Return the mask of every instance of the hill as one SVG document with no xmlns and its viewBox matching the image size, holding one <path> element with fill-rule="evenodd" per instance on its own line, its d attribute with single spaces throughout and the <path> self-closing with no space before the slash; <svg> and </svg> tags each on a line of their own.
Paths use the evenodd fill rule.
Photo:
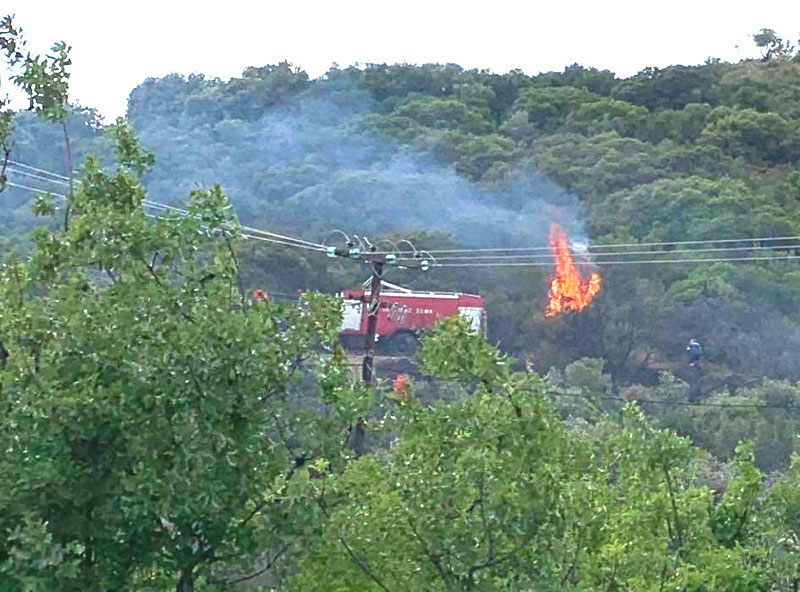
<svg viewBox="0 0 800 592">
<path fill-rule="evenodd" d="M 800 75 L 800 63 L 784 58 L 648 70 L 624 80 L 610 72 L 574 65 L 561 72 L 532 76 L 464 70 L 456 65 L 369 65 L 332 70 L 316 81 L 287 63 L 247 69 L 232 81 L 173 75 L 145 81 L 130 94 L 128 116 L 145 146 L 157 154 L 157 166 L 145 179 L 151 199 L 175 202 L 200 185 L 221 182 L 243 222 L 322 241 L 335 229 L 366 236 L 411 237 L 425 249 L 544 245 L 550 223 L 558 222 L 576 239 L 599 245 L 716 241 L 707 245 L 641 247 L 644 257 L 676 260 L 794 256 L 800 241 L 759 241 L 800 235 Z M 392 280 L 418 287 L 481 292 L 488 301 L 490 340 L 542 372 L 586 358 L 600 359 L 616 393 L 629 384 L 657 385 L 663 370 L 679 375 L 699 395 L 751 387 L 762 379 L 800 380 L 799 272 L 795 260 L 617 265 L 603 267 L 604 288 L 594 305 L 581 315 L 544 319 L 549 267 L 440 267 L 425 275 L 393 270 Z M 313 288 L 331 292 L 360 283 L 367 271 L 346 262 L 332 264 L 318 254 L 252 244 L 246 260 L 247 284 L 283 294 Z M 20 161 L 47 169 L 65 160 L 54 129 L 32 117 L 22 117 L 16 131 L 15 155 Z M 109 154 L 94 112 L 74 110 L 69 127 L 77 152 Z M 29 226 L 28 192 L 6 190 L 3 210 L 7 234 Z M 686 366 L 683 349 L 691 336 L 704 342 L 708 364 L 699 380 Z M 498 263 L 465 252 L 441 263 Z M 608 256 L 604 260 L 630 260 L 628 256 Z M 753 242 L 724 243 L 744 237 Z"/>
</svg>

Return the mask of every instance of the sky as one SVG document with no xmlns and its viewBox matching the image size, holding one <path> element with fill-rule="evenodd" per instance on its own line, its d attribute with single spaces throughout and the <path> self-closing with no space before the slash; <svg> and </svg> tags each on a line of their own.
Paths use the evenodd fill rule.
<svg viewBox="0 0 800 592">
<path fill-rule="evenodd" d="M 2 0 L 0 15 L 15 14 L 33 53 L 45 52 L 55 41 L 63 40 L 72 46 L 71 100 L 96 108 L 108 119 L 124 114 L 129 92 L 145 79 L 174 73 L 200 73 L 225 79 L 240 75 L 244 68 L 289 61 L 307 71 L 312 78 L 323 75 L 335 62 L 343 67 L 356 63 L 456 63 L 467 69 L 482 68 L 501 74 L 517 68 L 528 74 L 562 69 L 574 63 L 610 70 L 625 78 L 649 66 L 662 67 L 675 64 L 698 64 L 713 56 L 731 62 L 760 55 L 750 36 L 764 26 L 796 44 L 800 30 L 800 1 L 779 0 L 767 3 L 709 0 L 658 2 L 619 0 L 482 1 L 408 0 L 398 2 L 351 0 L 261 2 L 145 0 L 124 4 L 118 1 Z M 7 94 L 10 86 L 4 74 L 0 83 L 0 93 Z"/>
</svg>

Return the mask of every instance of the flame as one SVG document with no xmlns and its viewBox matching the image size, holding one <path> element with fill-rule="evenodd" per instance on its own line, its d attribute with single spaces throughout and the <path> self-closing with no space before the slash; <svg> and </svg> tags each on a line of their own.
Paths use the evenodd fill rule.
<svg viewBox="0 0 800 592">
<path fill-rule="evenodd" d="M 600 290 L 602 283 L 602 277 L 597 273 L 592 273 L 587 281 L 584 280 L 575 266 L 569 248 L 567 236 L 559 226 L 552 224 L 550 231 L 550 246 L 555 259 L 556 269 L 556 274 L 550 285 L 549 300 L 545 315 L 551 316 L 568 311 L 580 311 L 586 308 Z"/>
</svg>

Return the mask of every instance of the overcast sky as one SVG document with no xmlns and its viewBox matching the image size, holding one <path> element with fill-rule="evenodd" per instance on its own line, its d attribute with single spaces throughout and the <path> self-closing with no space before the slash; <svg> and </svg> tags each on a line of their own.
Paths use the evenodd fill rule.
<svg viewBox="0 0 800 592">
<path fill-rule="evenodd" d="M 0 16 L 14 12 L 34 53 L 45 51 L 55 41 L 63 39 L 74 48 L 70 98 L 95 107 L 109 118 L 124 114 L 128 93 L 147 77 L 196 72 L 226 78 L 239 75 L 245 67 L 276 63 L 285 59 L 305 69 L 313 77 L 321 76 L 335 62 L 344 67 L 357 62 L 457 63 L 465 68 L 487 68 L 501 74 L 517 67 L 530 74 L 564 68 L 573 63 L 609 69 L 621 76 L 630 76 L 645 67 L 701 63 L 710 56 L 732 61 L 759 55 L 749 35 L 765 26 L 796 43 L 800 29 L 800 1 L 749 2 L 710 0 L 681 0 L 650 2 L 646 0 L 560 1 L 491 0 L 482 2 L 429 0 L 371 1 L 351 0 L 258 2 L 226 1 L 106 1 L 2 0 Z M 1 92 L 9 90 L 4 78 Z"/>
</svg>

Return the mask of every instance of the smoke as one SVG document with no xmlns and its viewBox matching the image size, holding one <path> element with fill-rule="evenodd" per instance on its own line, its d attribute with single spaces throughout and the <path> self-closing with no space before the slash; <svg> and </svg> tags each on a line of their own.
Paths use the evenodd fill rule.
<svg viewBox="0 0 800 592">
<path fill-rule="evenodd" d="M 430 141 L 402 143 L 373 130 L 378 106 L 362 92 L 316 81 L 310 89 L 282 105 L 266 109 L 261 118 L 238 119 L 231 114 L 208 121 L 202 113 L 193 116 L 140 118 L 134 122 L 145 146 L 157 153 L 156 168 L 146 181 L 152 198 L 171 201 L 173 196 L 185 195 L 193 185 L 220 181 L 244 223 L 288 231 L 318 241 L 334 228 L 361 235 L 373 236 L 416 231 L 445 231 L 459 244 L 473 246 L 546 245 L 550 222 L 556 222 L 574 237 L 584 235 L 577 198 L 539 174 L 531 162 L 522 163 L 491 182 L 474 183 L 454 171 L 451 165 L 438 156 Z"/>
</svg>

